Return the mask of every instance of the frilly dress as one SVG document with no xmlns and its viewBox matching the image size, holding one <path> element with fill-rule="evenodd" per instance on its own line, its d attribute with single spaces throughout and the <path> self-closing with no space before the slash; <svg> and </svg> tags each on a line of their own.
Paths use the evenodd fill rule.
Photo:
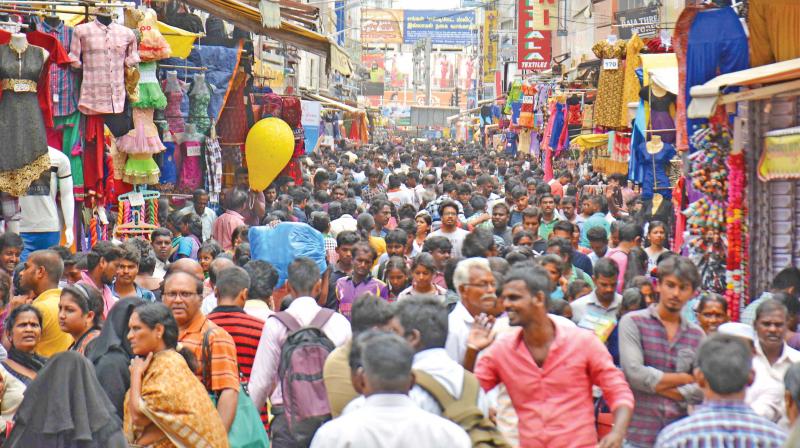
<svg viewBox="0 0 800 448">
<path fill-rule="evenodd" d="M 166 107 L 167 101 L 166 97 L 162 91 L 156 77 L 156 62 L 140 63 L 139 101 L 132 103 L 134 129 L 118 139 L 117 144 L 118 150 L 128 155 L 122 179 L 129 184 L 153 184 L 158 183 L 160 173 L 157 163 L 153 160 L 152 155 L 164 151 L 165 147 L 160 139 L 158 130 L 153 121 L 154 109 L 162 109 Z"/>
</svg>

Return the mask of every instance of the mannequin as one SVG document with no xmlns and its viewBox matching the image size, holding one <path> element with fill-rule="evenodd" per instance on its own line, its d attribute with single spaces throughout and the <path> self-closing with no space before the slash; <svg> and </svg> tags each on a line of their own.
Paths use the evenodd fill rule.
<svg viewBox="0 0 800 448">
<path fill-rule="evenodd" d="M 672 158 L 676 153 L 674 146 L 663 141 L 660 135 L 653 134 L 649 142 L 639 144 L 638 150 L 643 161 L 642 199 L 645 200 L 653 199 L 654 207 L 658 206 L 655 195 L 661 195 L 661 199 L 671 200 L 671 187 L 669 177 L 667 176 L 666 169 Z"/>
<path fill-rule="evenodd" d="M 50 146 L 48 153 L 50 158 L 51 168 L 29 186 L 27 193 L 19 198 L 21 212 L 18 221 L 14 221 L 18 229 L 10 229 L 19 232 L 25 244 L 20 259 L 24 261 L 30 253 L 36 250 L 46 249 L 60 243 L 61 235 L 61 221 L 63 217 L 65 232 L 65 242 L 67 247 L 72 245 L 74 238 L 73 226 L 74 222 L 74 207 L 73 184 L 69 158 L 62 152 Z M 59 193 L 61 217 L 59 216 L 56 200 L 56 192 Z"/>
<path fill-rule="evenodd" d="M 650 107 L 650 118 L 649 129 L 656 130 L 666 130 L 658 133 L 664 141 L 671 144 L 674 143 L 676 138 L 674 117 L 677 97 L 660 86 L 656 82 L 651 82 L 650 85 L 643 87 L 640 92 L 640 98 L 646 102 Z"/>
<path fill-rule="evenodd" d="M 8 45 L 0 46 L 0 80 L 2 80 L 2 96 L 0 100 L 0 135 L 4 141 L 0 148 L 0 190 L 18 196 L 24 194 L 30 184 L 40 176 L 50 165 L 47 149 L 45 122 L 43 110 L 39 106 L 38 93 L 39 87 L 38 82 L 49 54 L 45 49 L 29 44 L 25 34 L 16 33 L 10 36 Z"/>
</svg>

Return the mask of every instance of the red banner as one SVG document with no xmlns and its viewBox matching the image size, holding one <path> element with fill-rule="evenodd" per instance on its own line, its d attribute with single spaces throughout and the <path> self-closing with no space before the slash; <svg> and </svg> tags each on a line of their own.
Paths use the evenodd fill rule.
<svg viewBox="0 0 800 448">
<path fill-rule="evenodd" d="M 552 0 L 519 0 L 518 47 L 518 69 L 525 70 L 545 71 L 551 67 L 552 47 L 552 33 L 549 29 L 555 21 L 555 17 L 551 15 Z"/>
</svg>

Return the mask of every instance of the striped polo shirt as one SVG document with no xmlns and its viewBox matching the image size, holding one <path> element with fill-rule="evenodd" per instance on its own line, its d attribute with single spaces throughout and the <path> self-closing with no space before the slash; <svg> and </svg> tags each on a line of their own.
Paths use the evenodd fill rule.
<svg viewBox="0 0 800 448">
<path fill-rule="evenodd" d="M 251 372 L 257 348 L 265 322 L 263 320 L 246 313 L 243 309 L 237 306 L 227 305 L 219 305 L 206 317 L 229 333 L 234 341 L 236 348 L 238 364 L 243 380 L 249 382 Z"/>
</svg>

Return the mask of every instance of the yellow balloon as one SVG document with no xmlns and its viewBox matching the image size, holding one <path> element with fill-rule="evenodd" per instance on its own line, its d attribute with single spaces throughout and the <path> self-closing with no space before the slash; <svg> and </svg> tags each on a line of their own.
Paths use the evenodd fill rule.
<svg viewBox="0 0 800 448">
<path fill-rule="evenodd" d="M 294 151 L 294 133 L 288 124 L 279 118 L 271 117 L 259 121 L 249 131 L 245 142 L 246 158 L 249 174 L 249 181 L 251 189 L 262 192 L 278 175 L 285 167 L 291 158 Z"/>
</svg>

